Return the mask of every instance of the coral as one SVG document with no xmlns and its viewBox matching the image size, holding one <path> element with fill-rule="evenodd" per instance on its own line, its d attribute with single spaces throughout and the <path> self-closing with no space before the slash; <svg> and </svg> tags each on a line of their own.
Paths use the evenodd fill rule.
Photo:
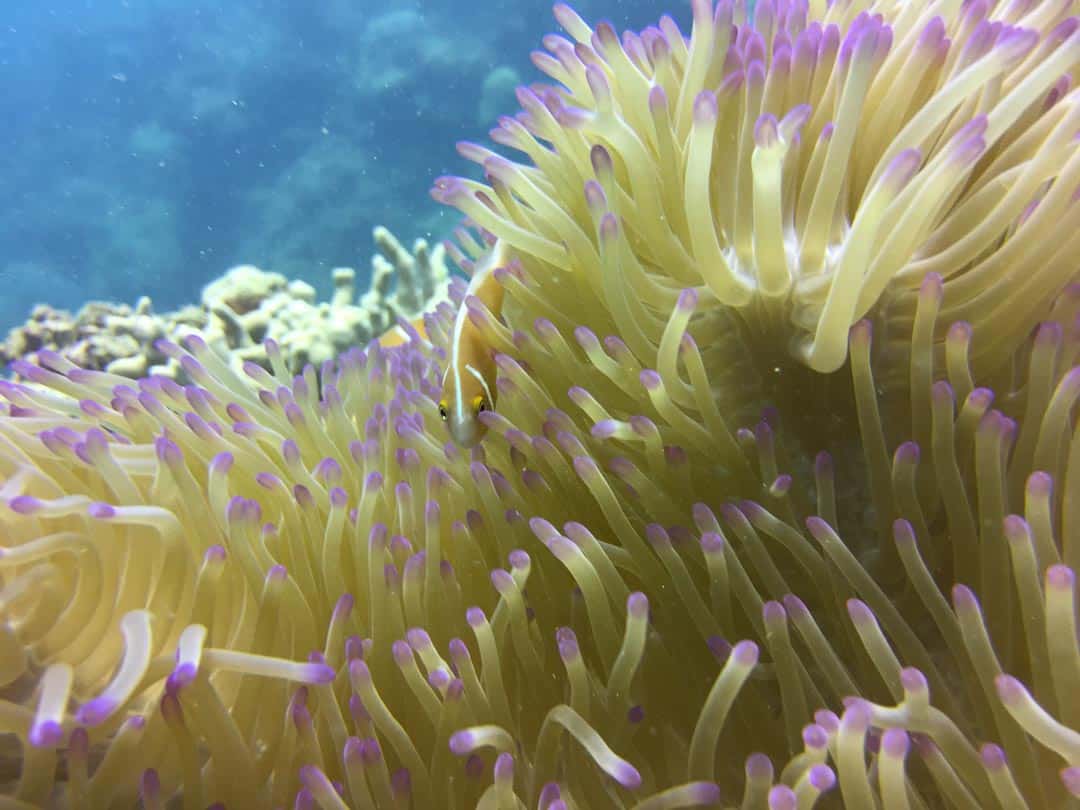
<svg viewBox="0 0 1080 810">
<path fill-rule="evenodd" d="M 373 234 L 378 251 L 372 258 L 369 288 L 357 300 L 354 269 L 338 268 L 333 271 L 334 292 L 329 302 L 315 303 L 315 290 L 301 281 L 286 282 L 283 276 L 265 273 L 251 266 L 236 267 L 203 291 L 203 306 L 214 316 L 205 336 L 211 344 L 224 345 L 234 354 L 237 369 L 243 361 L 252 360 L 269 367 L 263 342 L 268 339 L 278 344 L 287 367 L 296 373 L 309 363 L 320 366 L 354 346 L 365 344 L 390 328 L 400 319 L 413 320 L 445 299 L 449 277 L 442 244 L 430 249 L 425 240 L 417 239 L 410 253 L 386 228 L 376 227 Z"/>
<path fill-rule="evenodd" d="M 1035 1 L 1003 4 L 759 3 L 754 32 L 735 5 L 697 3 L 689 42 L 670 21 L 619 41 L 556 8 L 577 45 L 546 39 L 570 83 L 583 75 L 607 129 L 551 91 L 498 132 L 528 152 L 531 168 L 485 158 L 491 185 L 441 180 L 437 195 L 468 210 L 481 232 L 461 231 L 454 253 L 467 266 L 495 236 L 509 241 L 517 260 L 495 272 L 507 293 L 501 321 L 451 283 L 451 297 L 426 317 L 427 340 L 358 349 L 294 376 L 275 341 L 267 342 L 270 371 L 249 360 L 238 373 L 199 336 L 157 344 L 192 380 L 186 388 L 158 376 L 133 382 L 44 353 L 19 383 L 0 383 L 0 474 L 2 723 L 21 748 L 9 790 L 24 804 L 268 807 L 681 807 L 719 803 L 776 809 L 816 805 L 871 807 L 1060 807 L 1080 796 L 1080 665 L 1076 598 L 1080 284 L 1056 264 L 1018 262 L 1013 238 L 1048 205 L 1045 239 L 1076 217 L 1075 180 L 1061 169 L 1057 125 L 1072 127 L 1078 94 L 1057 79 L 1078 57 L 1071 4 Z M 744 127 L 768 132 L 771 118 L 743 115 L 749 79 L 733 110 L 692 119 L 692 98 L 741 71 L 763 73 L 762 99 L 832 99 L 883 71 L 897 54 L 924 119 L 947 113 L 905 185 L 945 186 L 938 208 L 912 198 L 883 221 L 898 234 L 907 214 L 952 212 L 954 244 L 975 244 L 981 268 L 947 265 L 909 280 L 901 269 L 857 321 L 826 314 L 842 283 L 821 271 L 819 308 L 753 288 L 775 277 L 737 264 L 751 299 L 725 302 L 694 265 L 647 261 L 657 239 L 693 252 L 693 240 L 731 231 L 706 218 L 680 226 L 675 204 L 654 220 L 629 155 L 669 124 L 687 135 L 686 166 L 698 150 L 737 114 Z M 455 307 L 463 307 L 497 355 L 499 399 L 484 444 L 466 453 L 446 440 L 435 406 Z M 859 114 L 851 172 L 884 131 L 894 141 L 906 108 L 896 96 Z M 952 133 L 986 114 L 979 159 L 961 178 L 943 171 Z M 730 170 L 764 195 L 778 178 L 765 135 Z M 1013 213 L 989 244 L 975 222 L 982 177 Z M 855 179 L 820 170 L 816 184 L 771 187 L 781 200 L 840 184 L 845 200 L 862 190 Z M 861 207 L 828 210 L 840 253 L 865 244 L 845 217 Z M 823 374 L 812 345 L 842 331 L 839 369 Z M 984 70 L 1020 41 L 1029 55 L 989 84 Z M 715 160 L 694 182 L 721 197 L 731 177 Z M 1048 291 L 998 313 L 1020 284 Z M 906 58 L 929 39 L 938 62 Z M 557 198 L 579 176 L 579 198 Z M 770 220 L 755 206 L 752 234 Z"/>
<path fill-rule="evenodd" d="M 136 378 L 164 370 L 157 367 L 168 359 L 154 349 L 154 341 L 206 327 L 207 314 L 194 305 L 163 315 L 154 314 L 150 298 L 142 296 L 133 307 L 124 304 L 92 301 L 86 304 L 75 314 L 45 305 L 36 306 L 25 324 L 11 331 L 0 347 L 0 367 L 17 360 L 34 361 L 39 351 L 59 352 L 84 369 L 105 371 L 122 376 Z"/>
<path fill-rule="evenodd" d="M 521 77 L 515 69 L 506 65 L 499 65 L 491 70 L 484 78 L 481 88 L 477 106 L 476 118 L 479 125 L 487 125 L 491 120 L 495 119 L 507 101 L 511 101 L 514 97 L 516 89 L 521 83 Z"/>
<path fill-rule="evenodd" d="M 411 252 L 383 227 L 373 229 L 377 253 L 373 256 L 370 288 L 356 300 L 354 269 L 338 268 L 333 271 L 334 292 L 330 302 L 319 302 L 311 285 L 248 265 L 234 267 L 202 290 L 201 307 L 190 306 L 162 315 L 153 314 L 150 300 L 143 296 L 135 306 L 95 302 L 86 305 L 75 315 L 43 305 L 36 308 L 26 324 L 12 331 L 0 350 L 0 365 L 19 360 L 33 363 L 40 350 L 56 352 L 83 368 L 136 379 L 152 373 L 187 382 L 181 366 L 155 349 L 155 341 L 164 338 L 175 340 L 193 332 L 199 333 L 238 369 L 249 359 L 270 368 L 263 341 L 269 339 L 278 342 L 287 367 L 297 372 L 307 363 L 323 364 L 353 346 L 366 343 L 392 327 L 400 317 L 410 321 L 445 299 L 448 276 L 442 245 L 430 249 L 423 239 L 417 239 Z"/>
</svg>

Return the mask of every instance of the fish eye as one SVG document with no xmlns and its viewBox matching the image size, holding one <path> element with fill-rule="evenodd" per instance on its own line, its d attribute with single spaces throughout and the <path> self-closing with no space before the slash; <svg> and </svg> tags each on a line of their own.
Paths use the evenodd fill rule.
<svg viewBox="0 0 1080 810">
<path fill-rule="evenodd" d="M 481 396 L 477 396 L 473 401 L 473 406 L 475 414 L 479 414 L 489 410 L 489 405 L 487 402 L 485 397 Z"/>
<path fill-rule="evenodd" d="M 440 401 L 438 407 L 440 416 L 443 421 L 447 421 L 448 417 L 447 405 L 445 401 Z"/>
</svg>

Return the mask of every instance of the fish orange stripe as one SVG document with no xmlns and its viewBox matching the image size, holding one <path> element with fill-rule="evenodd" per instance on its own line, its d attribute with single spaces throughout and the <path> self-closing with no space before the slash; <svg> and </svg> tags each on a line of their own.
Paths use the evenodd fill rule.
<svg viewBox="0 0 1080 810">
<path fill-rule="evenodd" d="M 410 336 L 408 332 L 399 325 L 395 325 L 378 338 L 378 342 L 382 348 L 391 348 L 409 342 Z M 419 333 L 420 337 L 425 340 L 429 340 L 425 326 L 424 317 L 422 314 L 408 323 Z"/>
</svg>

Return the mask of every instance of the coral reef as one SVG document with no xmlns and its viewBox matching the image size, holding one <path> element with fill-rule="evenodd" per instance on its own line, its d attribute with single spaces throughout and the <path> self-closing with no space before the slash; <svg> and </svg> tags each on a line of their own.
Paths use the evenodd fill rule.
<svg viewBox="0 0 1080 810">
<path fill-rule="evenodd" d="M 151 299 L 143 295 L 133 307 L 119 303 L 90 301 L 75 313 L 42 304 L 35 307 L 26 323 L 10 331 L 6 340 L 0 344 L 0 366 L 6 366 L 14 360 L 34 361 L 39 351 L 58 352 L 81 367 L 90 370 L 100 370 L 127 377 L 138 378 L 152 372 L 176 373 L 161 366 L 168 360 L 153 348 L 156 340 L 205 328 L 208 319 L 205 311 L 196 306 L 188 306 L 176 312 L 160 315 L 153 312 Z"/>
<path fill-rule="evenodd" d="M 38 305 L 25 325 L 12 331 L 0 348 L 0 365 L 16 360 L 33 362 L 41 350 L 56 352 L 86 370 L 99 370 L 133 379 L 152 374 L 187 381 L 181 366 L 154 348 L 159 339 L 177 340 L 196 331 L 227 358 L 238 371 L 248 359 L 270 368 L 263 341 L 276 340 L 287 368 L 297 372 L 310 362 L 319 365 L 382 334 L 401 318 L 411 320 L 445 299 L 448 276 L 442 244 L 430 249 L 425 240 L 417 239 L 410 252 L 386 228 L 376 227 L 373 234 L 377 252 L 372 259 L 369 289 L 357 298 L 353 268 L 338 268 L 333 271 L 334 292 L 330 302 L 318 302 L 312 286 L 248 265 L 235 267 L 203 289 L 200 306 L 189 306 L 175 312 L 155 315 L 149 298 L 142 297 L 135 307 L 92 301 L 75 314 Z"/>
<path fill-rule="evenodd" d="M 529 156 L 522 166 L 469 143 L 461 151 L 484 164 L 486 182 L 441 178 L 433 193 L 470 216 L 451 253 L 467 268 L 503 239 L 515 259 L 494 272 L 506 295 L 499 319 L 457 282 L 425 321 L 428 340 L 359 349 L 293 375 L 276 341 L 266 342 L 270 371 L 249 360 L 238 372 L 199 335 L 156 345 L 186 372 L 191 385 L 88 371 L 49 351 L 0 388 L 0 494 L 3 726 L 21 750 L 7 789 L 22 805 L 297 807 L 669 808 L 714 805 L 766 808 L 1058 808 L 1080 799 L 1080 645 L 1077 633 L 1080 297 L 1076 254 L 1079 94 L 1064 77 L 1080 63 L 1080 30 L 1072 2 L 759 2 L 751 26 L 740 3 L 694 0 L 694 30 L 687 40 L 669 17 L 639 34 L 590 27 L 562 4 L 555 13 L 573 41 L 551 35 L 534 61 L 561 86 L 521 88 L 522 115 L 502 119 L 493 139 Z M 466 452 L 447 440 L 436 409 L 456 311 L 462 306 L 496 357 L 499 397 L 483 444 Z"/>
<path fill-rule="evenodd" d="M 225 345 L 240 363 L 249 359 L 267 367 L 268 360 L 263 344 L 267 339 L 278 344 L 287 367 L 295 373 L 308 364 L 320 366 L 354 346 L 362 345 L 384 333 L 400 319 L 413 320 L 445 299 L 449 277 L 442 244 L 430 249 L 425 240 L 417 239 L 410 253 L 387 229 L 378 226 L 373 233 L 378 252 L 372 258 L 369 288 L 357 299 L 354 269 L 338 268 L 333 271 L 334 292 L 329 302 L 315 303 L 315 290 L 303 282 L 287 282 L 281 275 L 265 273 L 249 265 L 235 268 L 202 291 L 203 306 L 212 316 L 205 336 L 212 345 Z"/>
</svg>

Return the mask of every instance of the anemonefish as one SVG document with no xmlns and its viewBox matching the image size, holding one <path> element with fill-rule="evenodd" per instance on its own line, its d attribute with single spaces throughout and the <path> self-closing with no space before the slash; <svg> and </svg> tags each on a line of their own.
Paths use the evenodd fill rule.
<svg viewBox="0 0 1080 810">
<path fill-rule="evenodd" d="M 495 278 L 494 271 L 509 264 L 508 250 L 505 241 L 498 240 L 486 255 L 478 259 L 463 301 L 456 315 L 450 340 L 448 364 L 443 379 L 439 410 L 441 417 L 447 424 L 450 435 L 459 446 L 469 448 L 480 442 L 486 430 L 479 418 L 480 414 L 495 407 L 496 399 L 496 366 L 492 350 L 470 318 L 466 303 L 472 296 L 484 304 L 493 315 L 500 317 L 503 303 L 503 288 Z"/>
</svg>

